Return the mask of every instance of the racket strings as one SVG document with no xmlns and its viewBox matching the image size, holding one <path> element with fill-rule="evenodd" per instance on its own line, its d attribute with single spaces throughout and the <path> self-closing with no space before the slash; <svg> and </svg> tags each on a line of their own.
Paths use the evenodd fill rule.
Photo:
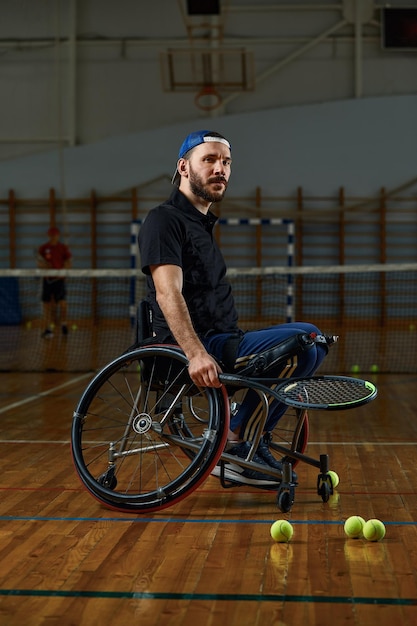
<svg viewBox="0 0 417 626">
<path fill-rule="evenodd" d="M 305 379 L 297 382 L 293 382 L 282 389 L 283 396 L 287 399 L 304 403 L 308 405 L 318 404 L 339 405 L 354 403 L 366 399 L 372 395 L 373 389 L 368 388 L 363 381 L 355 379 L 343 379 L 337 380 L 333 379 Z"/>
</svg>

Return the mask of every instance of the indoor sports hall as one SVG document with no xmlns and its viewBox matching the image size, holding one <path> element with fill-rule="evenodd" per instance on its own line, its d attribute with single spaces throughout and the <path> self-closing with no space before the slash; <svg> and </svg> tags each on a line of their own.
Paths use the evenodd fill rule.
<svg viewBox="0 0 417 626">
<path fill-rule="evenodd" d="M 417 393 L 417 2 L 265 0 L 162 0 L 146 6 L 137 0 L 3 0 L 0 27 L 0 120 L 0 401 L 2 474 L 0 508 L 0 626 L 79 626 L 140 624 L 144 626 L 267 626 L 417 625 L 417 427 L 415 418 Z M 232 173 L 225 197 L 210 208 L 218 218 L 212 234 L 225 259 L 242 330 L 248 331 L 300 320 L 314 323 L 324 335 L 300 341 L 325 341 L 328 353 L 314 377 L 291 378 L 300 352 L 287 350 L 278 380 L 223 372 L 219 389 L 192 384 L 185 355 L 172 345 L 156 344 L 144 333 L 149 320 L 137 238 L 149 211 L 170 197 L 179 148 L 186 135 L 201 128 L 221 133 L 231 143 Z M 253 450 L 260 443 L 272 401 L 283 402 L 288 408 L 273 430 L 269 446 L 281 469 L 268 468 L 277 485 L 274 489 L 229 481 L 228 426 L 249 392 L 260 400 L 253 417 Z M 239 471 L 259 469 L 255 455 L 236 461 Z M 50 246 L 61 246 L 62 265 L 50 265 Z M 56 294 L 56 282 L 66 291 L 50 304 L 44 290 Z"/>
</svg>

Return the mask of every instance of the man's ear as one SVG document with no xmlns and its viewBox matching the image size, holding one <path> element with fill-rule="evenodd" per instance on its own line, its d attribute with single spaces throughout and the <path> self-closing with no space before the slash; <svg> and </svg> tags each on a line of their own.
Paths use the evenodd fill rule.
<svg viewBox="0 0 417 626">
<path fill-rule="evenodd" d="M 188 175 L 188 164 L 186 159 L 182 158 L 178 160 L 177 168 L 180 175 Z"/>
</svg>

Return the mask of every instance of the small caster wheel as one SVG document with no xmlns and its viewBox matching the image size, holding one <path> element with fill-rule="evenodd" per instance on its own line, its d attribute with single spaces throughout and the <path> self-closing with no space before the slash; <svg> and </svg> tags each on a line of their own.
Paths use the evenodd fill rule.
<svg viewBox="0 0 417 626">
<path fill-rule="evenodd" d="M 331 490 L 330 485 L 326 482 L 322 482 L 318 490 L 318 493 L 321 497 L 323 502 L 328 502 L 330 496 Z"/>
<path fill-rule="evenodd" d="M 288 491 L 283 491 L 278 493 L 277 500 L 278 506 L 281 511 L 281 512 L 286 513 L 290 511 L 292 507 L 293 503 L 293 499 L 290 492 Z"/>
<path fill-rule="evenodd" d="M 111 468 L 97 478 L 97 482 L 101 485 L 111 490 L 115 489 L 117 485 L 117 479 L 115 475 L 115 468 Z"/>
</svg>

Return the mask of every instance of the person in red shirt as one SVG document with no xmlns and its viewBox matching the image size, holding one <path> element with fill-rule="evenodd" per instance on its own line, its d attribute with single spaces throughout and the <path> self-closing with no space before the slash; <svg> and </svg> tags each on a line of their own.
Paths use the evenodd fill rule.
<svg viewBox="0 0 417 626">
<path fill-rule="evenodd" d="M 48 276 L 43 278 L 42 291 L 41 299 L 43 304 L 43 309 L 44 329 L 41 336 L 44 338 L 53 338 L 53 321 L 58 320 L 58 312 L 61 325 L 61 330 L 63 335 L 68 335 L 67 314 L 66 287 L 65 278 Z M 47 233 L 49 240 L 39 247 L 37 264 L 40 269 L 66 269 L 71 267 L 72 257 L 70 250 L 64 243 L 60 242 L 60 233 L 59 229 L 55 227 L 50 227 Z"/>
</svg>

